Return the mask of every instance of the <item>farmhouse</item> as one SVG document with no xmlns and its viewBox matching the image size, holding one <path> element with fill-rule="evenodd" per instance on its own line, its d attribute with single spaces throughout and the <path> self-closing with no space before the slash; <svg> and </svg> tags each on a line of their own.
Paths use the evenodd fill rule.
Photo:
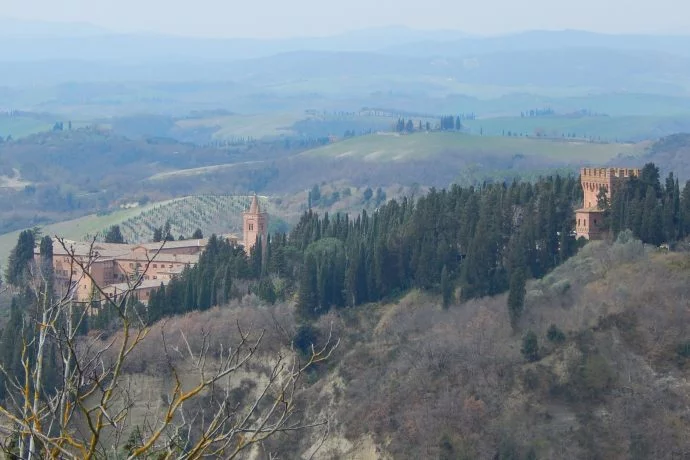
<svg viewBox="0 0 690 460">
<path fill-rule="evenodd" d="M 106 297 L 116 299 L 135 285 L 134 293 L 141 302 L 146 303 L 152 292 L 162 284 L 167 285 L 171 279 L 180 274 L 185 268 L 195 266 L 209 239 L 194 239 L 181 241 L 170 241 L 163 243 L 121 244 L 93 242 L 65 241 L 66 248 L 56 240 L 53 241 L 53 270 L 56 289 L 61 290 L 61 294 L 71 294 L 76 301 L 83 303 L 97 302 Z M 268 214 L 261 210 L 258 199 L 255 195 L 248 210 L 243 213 L 243 225 L 244 235 L 242 243 L 247 253 L 260 240 L 265 241 L 268 233 Z M 240 245 L 240 238 L 232 233 L 218 236 L 234 245 Z M 40 252 L 37 247 L 34 254 L 35 260 L 40 261 Z"/>
</svg>

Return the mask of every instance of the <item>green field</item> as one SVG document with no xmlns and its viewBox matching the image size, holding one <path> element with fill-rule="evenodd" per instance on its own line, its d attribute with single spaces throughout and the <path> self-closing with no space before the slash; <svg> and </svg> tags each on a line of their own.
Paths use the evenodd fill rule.
<svg viewBox="0 0 690 460">
<path fill-rule="evenodd" d="M 273 137 L 283 135 L 292 134 L 290 127 L 294 123 L 304 118 L 304 115 L 299 113 L 273 113 L 271 114 L 249 115 L 230 115 L 195 119 L 195 118 L 180 120 L 176 124 L 183 129 L 206 128 L 213 128 L 217 129 L 213 136 L 216 140 L 230 140 L 238 138 L 253 138 L 257 139 L 265 137 Z"/>
<path fill-rule="evenodd" d="M 343 158 L 349 157 L 375 162 L 406 161 L 429 158 L 453 152 L 461 153 L 465 151 L 475 154 L 540 156 L 547 159 L 569 162 L 581 162 L 602 163 L 620 154 L 629 155 L 640 153 L 643 149 L 643 144 L 595 143 L 578 140 L 574 141 L 495 136 L 478 136 L 455 133 L 440 133 L 418 133 L 409 135 L 379 134 L 357 137 L 307 151 L 301 154 L 305 156 Z"/>
<path fill-rule="evenodd" d="M 564 116 L 532 117 L 503 117 L 468 120 L 463 121 L 463 125 L 473 134 L 482 134 L 490 136 L 501 136 L 510 132 L 530 136 L 543 136 L 551 138 L 560 138 L 572 136 L 578 139 L 589 139 L 616 142 L 658 137 L 676 132 L 684 126 L 690 126 L 690 115 L 685 116 L 628 116 L 624 117 L 590 116 L 574 117 Z"/>
<path fill-rule="evenodd" d="M 11 136 L 15 139 L 23 137 L 40 132 L 47 131 L 52 129 L 52 125 L 46 122 L 29 117 L 19 116 L 0 116 L 0 136 L 4 138 Z"/>
</svg>

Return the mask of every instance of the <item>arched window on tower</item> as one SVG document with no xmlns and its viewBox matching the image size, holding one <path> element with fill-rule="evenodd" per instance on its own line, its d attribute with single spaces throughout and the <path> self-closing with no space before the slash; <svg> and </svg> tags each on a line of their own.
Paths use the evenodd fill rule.
<svg viewBox="0 0 690 460">
<path fill-rule="evenodd" d="M 254 227 L 252 223 L 250 223 L 249 226 L 249 231 L 253 231 L 254 229 Z"/>
</svg>

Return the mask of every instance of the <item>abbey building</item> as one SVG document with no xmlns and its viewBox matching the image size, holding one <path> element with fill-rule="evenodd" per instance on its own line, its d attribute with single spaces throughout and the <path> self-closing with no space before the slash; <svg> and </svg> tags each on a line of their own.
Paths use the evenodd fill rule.
<svg viewBox="0 0 690 460">
<path fill-rule="evenodd" d="M 91 243 L 75 241 L 65 241 L 67 249 L 54 238 L 52 263 L 56 289 L 62 294 L 69 293 L 75 301 L 86 303 L 97 302 L 106 297 L 116 299 L 131 290 L 136 283 L 135 294 L 141 302 L 146 303 L 152 291 L 159 288 L 161 284 L 166 285 L 186 268 L 194 266 L 208 243 L 208 238 L 158 243 L 126 244 L 103 243 L 99 242 Z M 267 238 L 269 218 L 267 213 L 261 209 L 258 197 L 254 196 L 248 209 L 243 214 L 243 239 L 233 234 L 228 234 L 217 236 L 235 245 L 243 245 L 247 255 L 259 240 L 265 242 Z M 40 251 L 36 247 L 34 257 L 36 261 L 40 261 Z"/>
</svg>

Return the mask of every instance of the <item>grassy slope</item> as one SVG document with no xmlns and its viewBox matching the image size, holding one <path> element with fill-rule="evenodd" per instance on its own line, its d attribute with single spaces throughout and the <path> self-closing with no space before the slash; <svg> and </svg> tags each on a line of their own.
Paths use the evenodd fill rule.
<svg viewBox="0 0 690 460">
<path fill-rule="evenodd" d="M 536 155 L 546 159 L 570 162 L 583 162 L 602 163 L 620 154 L 628 155 L 640 152 L 642 146 L 633 144 L 599 143 L 591 143 L 580 141 L 567 141 L 526 138 L 478 136 L 453 133 L 417 133 L 411 135 L 379 134 L 354 138 L 305 152 L 301 155 L 323 157 L 351 157 L 371 161 L 401 161 L 428 158 L 451 152 L 463 152 L 482 153 L 496 155 Z"/>
<path fill-rule="evenodd" d="M 44 235 L 56 235 L 65 237 L 65 238 L 78 240 L 97 233 L 113 225 L 118 224 L 141 213 L 146 210 L 155 206 L 157 204 L 152 204 L 135 208 L 119 210 L 106 215 L 98 215 L 94 214 L 71 220 L 60 222 L 42 227 L 41 230 Z M 0 266 L 4 265 L 11 250 L 16 244 L 20 231 L 13 232 L 0 235 Z"/>
<path fill-rule="evenodd" d="M 591 138 L 609 141 L 637 139 L 657 136 L 663 134 L 669 134 L 672 126 L 690 122 L 690 116 L 641 116 L 619 117 L 573 117 L 555 116 L 551 117 L 524 118 L 520 117 L 503 117 L 469 120 L 463 122 L 466 128 L 477 134 L 481 131 L 488 136 L 501 135 L 505 132 L 511 131 L 528 135 L 535 135 L 538 131 L 550 137 L 560 137 L 564 134 L 573 134 L 578 138 Z M 663 126 L 669 126 L 668 130 Z"/>
<path fill-rule="evenodd" d="M 9 135 L 16 139 L 52 129 L 52 125 L 42 121 L 33 118 L 20 116 L 14 117 L 0 116 L 0 136 L 5 138 Z"/>
<path fill-rule="evenodd" d="M 278 113 L 276 114 L 244 115 L 232 115 L 193 119 L 178 120 L 177 125 L 184 129 L 192 129 L 198 127 L 207 127 L 218 128 L 213 137 L 220 140 L 228 140 L 243 137 L 259 138 L 273 136 L 278 136 L 282 134 L 291 134 L 290 126 L 305 116 L 298 113 Z"/>
</svg>

